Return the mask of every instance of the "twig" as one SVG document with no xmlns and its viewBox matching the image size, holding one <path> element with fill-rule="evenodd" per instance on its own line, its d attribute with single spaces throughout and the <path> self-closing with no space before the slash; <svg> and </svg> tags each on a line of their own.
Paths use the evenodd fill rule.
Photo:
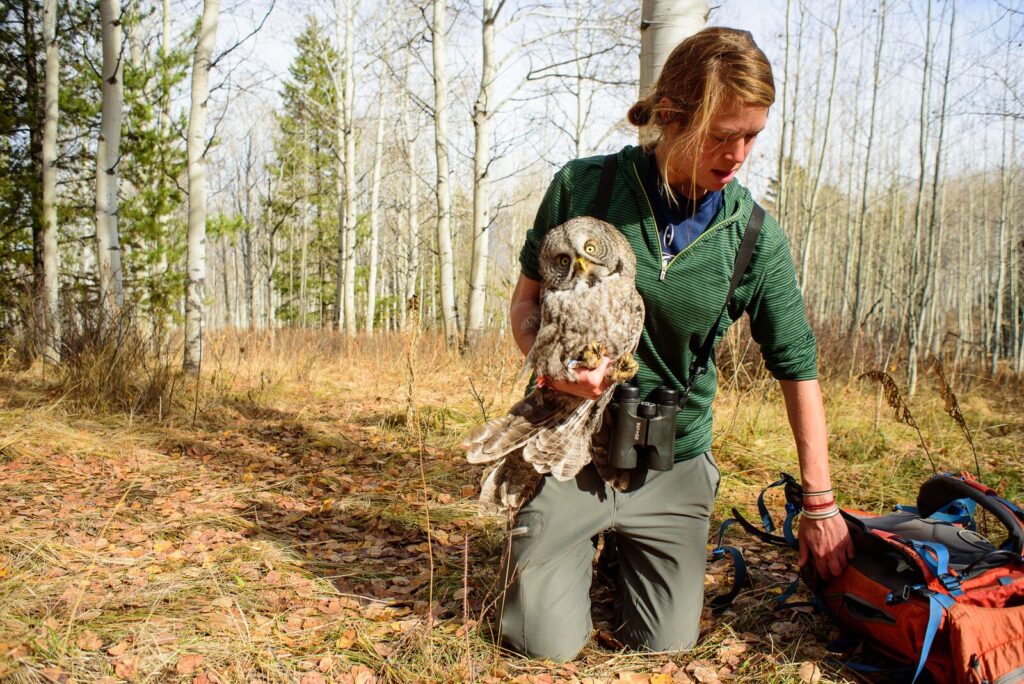
<svg viewBox="0 0 1024 684">
<path fill-rule="evenodd" d="M 976 467 L 976 477 L 979 482 L 982 478 L 980 467 L 980 463 L 972 436 L 960 409 L 956 396 L 946 379 L 941 361 L 932 355 L 925 364 L 933 369 L 939 381 L 940 394 L 944 402 L 944 410 L 957 424 L 963 433 L 971 449 Z"/>
<path fill-rule="evenodd" d="M 922 434 L 908 406 L 904 400 L 895 382 L 889 374 L 883 371 L 873 370 L 861 374 L 858 379 L 866 378 L 878 381 L 881 385 L 886 401 L 894 411 L 895 419 L 912 427 L 917 433 L 920 443 L 931 466 L 933 474 L 937 473 L 936 465 L 928 449 Z"/>
</svg>

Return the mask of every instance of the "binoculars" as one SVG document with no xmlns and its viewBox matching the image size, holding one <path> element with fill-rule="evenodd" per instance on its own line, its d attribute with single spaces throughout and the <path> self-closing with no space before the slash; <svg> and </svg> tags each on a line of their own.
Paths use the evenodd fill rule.
<svg viewBox="0 0 1024 684">
<path fill-rule="evenodd" d="M 679 410 L 677 390 L 664 386 L 657 388 L 651 396 L 652 401 L 641 401 L 639 388 L 629 385 L 621 385 L 615 389 L 610 407 L 612 427 L 609 448 L 610 463 L 614 468 L 629 469 L 636 467 L 640 458 L 649 470 L 668 471 L 673 467 L 673 453 L 676 431 L 676 416 Z"/>
</svg>

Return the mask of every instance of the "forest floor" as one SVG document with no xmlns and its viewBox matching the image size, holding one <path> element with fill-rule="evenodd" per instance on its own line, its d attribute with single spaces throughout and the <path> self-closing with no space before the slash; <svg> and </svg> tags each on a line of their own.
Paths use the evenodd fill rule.
<svg viewBox="0 0 1024 684">
<path fill-rule="evenodd" d="M 179 377 L 161 386 L 158 404 L 134 413 L 88 396 L 42 367 L 16 371 L 0 362 L 0 681 L 265 682 L 597 682 L 848 681 L 857 677 L 831 661 L 825 645 L 838 635 L 825 618 L 807 608 L 778 608 L 773 600 L 796 574 L 796 554 L 763 547 L 740 532 L 732 537 L 752 567 L 753 584 L 723 616 L 706 613 L 699 647 L 684 654 L 635 654 L 619 649 L 608 632 L 608 591 L 595 587 L 596 637 L 576 661 L 562 665 L 522 658 L 496 648 L 482 611 L 495 603 L 505 520 L 480 514 L 475 498 L 481 468 L 466 465 L 458 443 L 469 428 L 504 411 L 521 392 L 520 357 L 505 340 L 470 358 L 447 353 L 436 339 L 396 335 L 351 341 L 317 333 L 237 334 L 212 340 L 199 386 Z M 896 422 L 875 385 L 837 367 L 824 375 L 835 485 L 840 504 L 879 513 L 915 498 L 917 485 L 933 472 L 914 429 Z M 714 523 L 736 505 L 752 517 L 757 493 L 783 470 L 797 473 L 795 455 L 776 385 L 750 361 L 724 374 L 716 409 L 715 453 L 723 475 Z M 1024 436 L 1024 404 L 1016 392 L 980 378 L 953 377 L 953 385 L 977 449 L 984 480 L 1019 501 L 1024 493 L 1019 466 Z M 975 470 L 969 446 L 930 382 L 909 402 L 938 470 Z M 709 564 L 705 584 L 709 597 L 729 585 L 729 569 L 725 561 Z M 781 494 L 768 499 L 781 511 Z"/>
</svg>

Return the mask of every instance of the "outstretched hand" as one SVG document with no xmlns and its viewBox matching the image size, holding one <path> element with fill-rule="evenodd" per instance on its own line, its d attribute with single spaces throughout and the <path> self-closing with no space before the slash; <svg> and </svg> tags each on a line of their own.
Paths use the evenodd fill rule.
<svg viewBox="0 0 1024 684">
<path fill-rule="evenodd" d="M 611 357 L 603 356 L 601 363 L 594 369 L 579 366 L 574 369 L 577 378 L 575 382 L 564 380 L 547 381 L 546 385 L 553 389 L 586 399 L 593 400 L 598 399 L 612 383 L 608 375 L 608 368 L 612 361 Z"/>
<path fill-rule="evenodd" d="M 820 576 L 824 579 L 840 575 L 854 555 L 854 548 L 846 522 L 840 514 L 823 520 L 817 520 L 805 518 L 801 519 L 798 538 L 800 547 L 799 564 L 802 566 L 813 560 L 814 566 Z"/>
</svg>

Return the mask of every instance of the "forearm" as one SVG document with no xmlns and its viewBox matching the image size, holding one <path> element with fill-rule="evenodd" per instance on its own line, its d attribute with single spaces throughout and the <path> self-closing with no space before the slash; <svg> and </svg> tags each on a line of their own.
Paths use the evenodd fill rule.
<svg viewBox="0 0 1024 684">
<path fill-rule="evenodd" d="M 510 306 L 510 319 L 513 337 L 520 350 L 526 355 L 534 344 L 540 323 L 540 283 L 521 275 L 512 294 Z"/>
<path fill-rule="evenodd" d="M 828 441 L 826 421 L 820 386 L 817 380 L 780 381 L 789 420 L 797 449 L 803 488 L 807 492 L 822 492 L 832 489 L 828 455 Z"/>
</svg>

